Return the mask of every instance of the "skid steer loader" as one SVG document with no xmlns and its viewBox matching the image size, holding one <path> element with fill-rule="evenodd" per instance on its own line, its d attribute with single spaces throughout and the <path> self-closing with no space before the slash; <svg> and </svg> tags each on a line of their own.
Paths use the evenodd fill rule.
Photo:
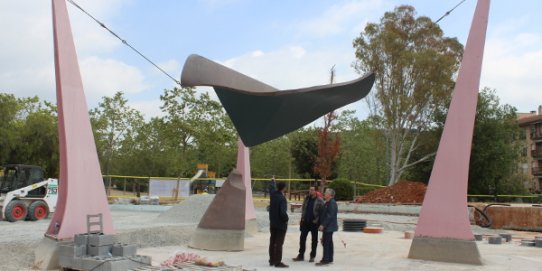
<svg viewBox="0 0 542 271">
<path fill-rule="evenodd" d="M 1 211 L 0 216 L 0 220 L 6 220 L 12 222 L 25 219 L 33 221 L 47 218 L 50 212 L 55 211 L 58 194 L 58 179 L 44 179 L 44 172 L 40 167 L 36 166 L 16 164 L 4 165 L 3 176 L 0 177 L 0 205 Z"/>
</svg>

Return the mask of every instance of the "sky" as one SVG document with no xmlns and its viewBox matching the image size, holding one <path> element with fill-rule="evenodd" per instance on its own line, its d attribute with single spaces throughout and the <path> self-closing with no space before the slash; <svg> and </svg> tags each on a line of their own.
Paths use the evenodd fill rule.
<svg viewBox="0 0 542 271">
<path fill-rule="evenodd" d="M 368 22 L 378 22 L 384 13 L 404 4 L 415 6 L 418 16 L 427 16 L 435 21 L 461 0 L 300 0 L 296 1 L 246 0 L 73 0 L 174 77 L 179 78 L 185 59 L 194 52 L 280 89 L 289 89 L 328 84 L 330 67 L 335 66 L 337 83 L 352 80 L 360 76 L 351 66 L 355 60 L 352 42 L 360 33 Z M 505 0 L 493 0 L 491 5 L 480 87 L 492 87 L 503 104 L 510 104 L 522 112 L 535 111 L 542 102 L 542 92 L 539 87 L 542 80 L 542 27 L 539 19 L 542 1 L 536 0 L 509 1 Z M 68 8 L 86 96 L 89 108 L 95 108 L 104 96 L 112 96 L 118 91 L 124 92 L 130 106 L 139 110 L 148 118 L 163 115 L 160 110 L 160 96 L 165 89 L 171 89 L 176 86 L 175 82 L 160 72 L 80 11 L 68 2 Z M 0 21 L 2 37 L 0 41 L 0 92 L 13 94 L 19 97 L 38 96 L 41 100 L 56 101 L 54 73 L 51 9 L 51 1 L 21 0 L 0 0 Z M 467 0 L 439 23 L 445 36 L 458 38 L 465 45 L 476 4 L 476 0 Z M 369 112 L 363 100 L 347 106 L 363 118 Z M 214 92 L 209 87 L 200 90 Z"/>
</svg>

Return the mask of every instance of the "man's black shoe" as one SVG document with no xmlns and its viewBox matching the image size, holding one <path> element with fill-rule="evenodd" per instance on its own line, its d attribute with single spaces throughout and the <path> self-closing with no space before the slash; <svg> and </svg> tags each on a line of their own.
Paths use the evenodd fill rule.
<svg viewBox="0 0 542 271">
<path fill-rule="evenodd" d="M 299 256 L 300 255 L 296 256 L 298 257 L 292 258 L 292 260 L 297 262 L 298 261 L 304 261 L 304 258 Z"/>
<path fill-rule="evenodd" d="M 330 264 L 330 262 L 321 261 L 321 262 L 314 264 L 317 266 L 325 266 Z"/>
<path fill-rule="evenodd" d="M 310 258 L 309 262 L 312 262 L 310 263 L 314 262 L 314 258 Z"/>
<path fill-rule="evenodd" d="M 280 268 L 288 268 L 289 266 L 281 262 L 281 263 L 276 264 L 275 267 Z"/>
</svg>

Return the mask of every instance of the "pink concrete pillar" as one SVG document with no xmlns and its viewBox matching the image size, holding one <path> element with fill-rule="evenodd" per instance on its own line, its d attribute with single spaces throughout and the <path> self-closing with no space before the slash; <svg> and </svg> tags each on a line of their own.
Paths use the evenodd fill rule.
<svg viewBox="0 0 542 271">
<path fill-rule="evenodd" d="M 471 229 L 468 217 L 467 200 L 468 174 L 470 156 L 481 70 L 490 2 L 489 0 L 479 0 L 475 12 L 451 102 L 426 194 L 422 207 L 409 257 L 434 260 L 481 264 L 478 252 Z M 446 256 L 434 254 L 450 254 Z"/>
<path fill-rule="evenodd" d="M 254 204 L 252 199 L 251 176 L 250 164 L 249 149 L 243 143 L 240 138 L 238 141 L 237 165 L 236 167 L 237 171 L 241 173 L 243 181 L 245 185 L 246 191 L 245 216 L 246 220 L 252 220 L 256 219 Z"/>
<path fill-rule="evenodd" d="M 103 230 L 105 234 L 113 234 L 114 232 L 96 149 L 81 78 L 65 0 L 52 0 L 56 83 L 57 93 L 60 164 L 59 191 L 57 207 L 46 234 L 59 240 L 73 238 L 74 234 L 87 232 L 87 215 L 102 214 Z"/>
</svg>

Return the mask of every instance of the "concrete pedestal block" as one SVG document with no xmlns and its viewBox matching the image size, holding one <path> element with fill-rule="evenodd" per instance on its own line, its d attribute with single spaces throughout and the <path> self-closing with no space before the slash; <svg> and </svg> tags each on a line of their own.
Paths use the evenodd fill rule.
<svg viewBox="0 0 542 271">
<path fill-rule="evenodd" d="M 255 234 L 259 232 L 259 227 L 256 219 L 245 220 L 245 232 L 249 234 Z"/>
<path fill-rule="evenodd" d="M 65 242 L 54 240 L 45 236 L 40 242 L 34 251 L 35 258 L 34 261 L 34 265 L 37 269 L 42 270 L 54 270 L 59 269 L 59 246 L 67 244 L 70 242 Z"/>
<path fill-rule="evenodd" d="M 473 241 L 454 239 L 428 237 L 415 237 L 411 245 L 408 258 L 426 260 L 477 265 L 482 265 L 480 254 L 474 239 Z"/>
<path fill-rule="evenodd" d="M 244 250 L 244 246 L 245 230 L 227 230 L 209 229 L 197 228 L 189 243 L 189 247 L 206 250 L 221 251 L 240 251 Z"/>
<path fill-rule="evenodd" d="M 227 251 L 240 251 L 244 249 L 245 219 L 245 196 L 246 190 L 241 176 L 238 171 L 234 169 L 229 175 L 223 186 L 217 194 L 201 219 L 195 232 L 190 241 L 189 246 L 195 248 L 208 250 Z"/>
</svg>

